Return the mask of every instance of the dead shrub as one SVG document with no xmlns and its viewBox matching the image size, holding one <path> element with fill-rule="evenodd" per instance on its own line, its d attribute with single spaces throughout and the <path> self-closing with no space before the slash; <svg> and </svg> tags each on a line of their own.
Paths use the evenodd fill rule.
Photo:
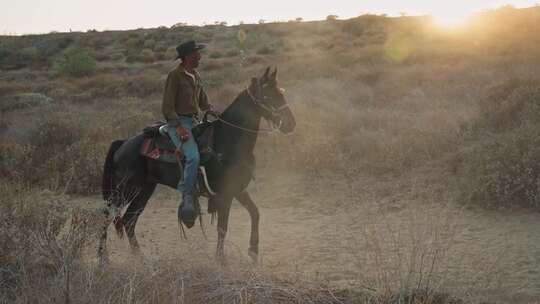
<svg viewBox="0 0 540 304">
<path fill-rule="evenodd" d="M 103 141 L 103 136 L 112 137 L 102 125 L 103 129 L 95 127 L 91 129 L 85 126 L 80 117 L 72 117 L 59 113 L 50 115 L 35 126 L 29 133 L 26 140 L 22 142 L 5 141 L 0 146 L 2 154 L 0 166 L 0 178 L 4 180 L 12 180 L 36 185 L 56 192 L 85 194 L 98 192 L 100 188 L 101 173 L 103 158 L 108 147 L 107 141 Z"/>
<path fill-rule="evenodd" d="M 1 183 L 0 190 L 4 194 L 0 198 L 0 239 L 3 245 L 0 249 L 0 270 L 2 281 L 0 288 L 0 301 L 16 302 L 23 299 L 30 302 L 40 303 L 47 302 L 69 302 L 71 296 L 72 278 L 79 273 L 81 264 L 80 255 L 82 249 L 90 243 L 90 234 L 79 226 L 65 227 L 69 217 L 67 202 L 64 197 L 45 192 L 38 191 L 34 188 L 29 188 L 19 183 Z"/>
<path fill-rule="evenodd" d="M 222 61 L 218 60 L 211 60 L 207 62 L 206 62 L 202 68 L 202 70 L 207 71 L 212 71 L 222 69 L 225 67 Z"/>
<path fill-rule="evenodd" d="M 478 144 L 463 151 L 459 157 L 462 161 L 460 169 L 463 185 L 463 195 L 466 202 L 471 202 L 489 207 L 505 208 L 526 207 L 536 209 L 540 209 L 540 149 L 538 149 L 540 142 L 540 109 L 538 102 L 540 95 L 540 83 L 536 80 L 512 80 L 488 89 L 486 98 L 481 101 L 480 106 L 482 115 L 480 120 L 473 125 L 470 137 L 479 138 Z"/>
<path fill-rule="evenodd" d="M 486 135 L 486 139 L 471 149 L 464 151 L 460 157 L 463 159 L 460 170 L 462 181 L 463 198 L 468 202 L 491 208 L 508 208 L 525 207 L 540 210 L 540 137 L 539 126 L 531 124 L 516 128 L 511 131 L 495 135 Z"/>
<path fill-rule="evenodd" d="M 21 93 L 30 91 L 29 90 L 28 84 L 24 84 L 11 82 L 0 81 L 0 97 L 3 98 L 6 96 L 13 95 L 17 93 Z M 2 102 L 2 106 L 3 104 L 5 102 Z"/>
<path fill-rule="evenodd" d="M 512 79 L 501 84 L 488 88 L 486 93 L 486 97 L 480 101 L 480 109 L 484 120 L 483 123 L 494 131 L 500 131 L 517 126 L 524 122 L 540 123 L 540 106 L 537 104 L 540 99 L 540 80 L 532 79 L 525 80 L 521 79 Z"/>
<path fill-rule="evenodd" d="M 113 74 L 100 74 L 94 76 L 90 78 L 85 79 L 78 84 L 78 90 L 82 93 L 88 93 L 93 98 L 112 98 L 119 97 L 123 86 L 124 80 L 121 76 Z"/>
<path fill-rule="evenodd" d="M 43 94 L 37 93 L 20 93 L 8 97 L 4 97 L 3 102 L 5 103 L 0 106 L 0 111 L 6 112 L 11 111 L 22 109 L 35 107 L 46 106 L 53 104 L 53 99 Z"/>
<path fill-rule="evenodd" d="M 162 94 L 164 87 L 165 83 L 164 76 L 157 73 L 144 73 L 128 79 L 123 86 L 123 96 L 129 96 L 146 97 L 154 95 Z"/>
</svg>

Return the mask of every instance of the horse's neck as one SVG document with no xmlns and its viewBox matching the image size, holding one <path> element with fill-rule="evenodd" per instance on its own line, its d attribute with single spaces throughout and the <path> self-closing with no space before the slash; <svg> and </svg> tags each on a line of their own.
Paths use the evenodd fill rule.
<svg viewBox="0 0 540 304">
<path fill-rule="evenodd" d="M 252 131 L 258 130 L 261 118 L 260 114 L 256 110 L 253 103 L 246 94 L 241 93 L 223 113 L 221 117 L 226 123 L 221 122 L 216 140 L 219 145 L 219 151 L 228 154 L 235 154 L 224 156 L 228 158 L 243 158 L 243 156 L 252 154 L 257 138 L 257 133 Z"/>
</svg>

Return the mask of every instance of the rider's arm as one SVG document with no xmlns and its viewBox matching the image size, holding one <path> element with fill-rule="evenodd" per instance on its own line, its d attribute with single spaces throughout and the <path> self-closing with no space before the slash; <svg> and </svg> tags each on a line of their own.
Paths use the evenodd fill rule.
<svg viewBox="0 0 540 304">
<path fill-rule="evenodd" d="M 209 103 L 208 98 L 208 97 L 205 91 L 201 88 L 199 96 L 199 108 L 203 111 L 205 111 L 212 110 L 213 106 Z"/>
<path fill-rule="evenodd" d="M 179 82 L 178 75 L 171 71 L 168 75 L 166 82 L 163 100 L 162 105 L 162 111 L 164 118 L 168 121 L 175 121 L 178 117 L 175 104 L 178 92 L 179 86 Z"/>
</svg>

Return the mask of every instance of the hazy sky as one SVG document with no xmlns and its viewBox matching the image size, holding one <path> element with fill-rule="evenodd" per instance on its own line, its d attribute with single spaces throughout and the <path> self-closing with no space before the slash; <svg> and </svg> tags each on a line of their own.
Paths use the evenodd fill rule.
<svg viewBox="0 0 540 304">
<path fill-rule="evenodd" d="M 252 23 L 262 19 L 270 21 L 284 21 L 300 17 L 309 20 L 323 19 L 330 14 L 336 14 L 342 19 L 366 13 L 397 15 L 402 12 L 411 15 L 428 14 L 451 21 L 473 12 L 488 8 L 493 8 L 508 4 L 518 7 L 531 6 L 540 0 L 454 0 L 450 1 L 418 0 L 399 1 L 395 0 L 370 0 L 358 1 L 336 0 L 325 1 L 309 0 L 275 0 L 263 1 L 229 0 L 222 1 L 200 0 L 187 1 L 177 0 L 93 0 L 89 1 L 73 0 L 0 0 L 0 34 L 46 33 L 52 31 L 74 31 L 92 29 L 103 30 L 145 28 L 161 26 L 170 26 L 179 22 L 194 24 L 212 23 L 216 21 L 226 21 L 230 24 L 235 24 L 241 21 Z"/>
</svg>

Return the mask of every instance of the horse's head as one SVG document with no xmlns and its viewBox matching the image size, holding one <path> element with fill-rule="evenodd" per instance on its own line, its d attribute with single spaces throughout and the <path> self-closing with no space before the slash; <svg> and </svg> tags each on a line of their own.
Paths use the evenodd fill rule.
<svg viewBox="0 0 540 304">
<path fill-rule="evenodd" d="M 249 90 L 253 96 L 260 110 L 263 117 L 278 126 L 280 131 L 286 134 L 293 132 L 295 128 L 296 124 L 294 116 L 288 105 L 288 104 L 284 95 L 285 90 L 279 87 L 277 81 L 277 68 L 270 74 L 270 67 L 268 67 L 260 78 L 253 78 Z"/>
</svg>

